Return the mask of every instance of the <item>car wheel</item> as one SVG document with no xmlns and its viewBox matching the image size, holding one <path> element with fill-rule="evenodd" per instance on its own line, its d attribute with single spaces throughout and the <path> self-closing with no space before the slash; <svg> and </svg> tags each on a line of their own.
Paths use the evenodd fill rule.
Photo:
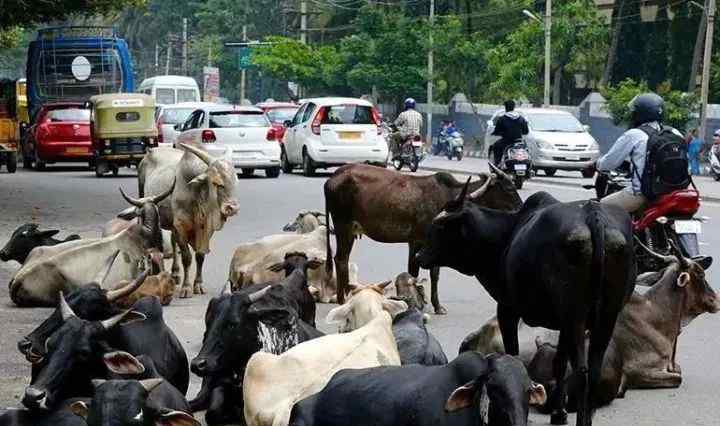
<svg viewBox="0 0 720 426">
<path fill-rule="evenodd" d="M 281 166 L 283 173 L 288 174 L 292 173 L 293 168 L 292 164 L 290 164 L 286 153 L 284 148 L 281 152 Z"/>
<path fill-rule="evenodd" d="M 99 165 L 96 165 L 95 168 L 95 173 L 96 177 L 101 178 L 104 176 L 104 172 Z"/>
<path fill-rule="evenodd" d="M 243 177 L 244 176 L 247 177 L 253 176 L 254 174 L 255 169 L 253 168 L 243 168 L 241 169 Z"/>
<path fill-rule="evenodd" d="M 557 169 L 553 168 L 545 168 L 544 170 L 544 174 L 547 176 L 551 177 L 555 175 L 557 171 Z"/>
<path fill-rule="evenodd" d="M 594 170 L 590 169 L 585 169 L 581 171 L 583 179 L 584 178 L 592 178 L 595 174 Z"/>
<path fill-rule="evenodd" d="M 8 172 L 11 173 L 15 173 L 17 168 L 17 152 L 8 153 L 6 167 Z"/>
<path fill-rule="evenodd" d="M 518 190 L 522 189 L 524 180 L 522 177 L 516 176 L 514 179 L 515 188 Z"/>
<path fill-rule="evenodd" d="M 315 175 L 315 168 L 313 164 L 312 160 L 309 155 L 305 150 L 303 153 L 303 172 L 304 176 L 309 177 L 311 177 Z"/>
<path fill-rule="evenodd" d="M 119 167 L 117 166 L 112 166 L 111 168 L 113 176 L 118 176 L 119 174 Z"/>
<path fill-rule="evenodd" d="M 265 174 L 267 178 L 278 178 L 280 174 L 280 168 L 278 167 L 275 167 L 271 168 L 265 169 Z"/>
</svg>

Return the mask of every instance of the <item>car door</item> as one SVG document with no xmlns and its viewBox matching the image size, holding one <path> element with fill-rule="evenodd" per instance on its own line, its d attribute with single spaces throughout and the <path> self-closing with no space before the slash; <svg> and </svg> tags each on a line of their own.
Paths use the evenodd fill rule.
<svg viewBox="0 0 720 426">
<path fill-rule="evenodd" d="M 192 131 L 202 110 L 197 110 L 190 115 L 182 126 L 180 134 L 177 136 L 176 143 L 190 143 L 194 142 L 193 137 Z"/>
<path fill-rule="evenodd" d="M 305 104 L 296 112 L 291 125 L 286 131 L 284 145 L 285 143 L 286 154 L 290 162 L 298 165 L 301 161 L 300 156 L 301 149 L 299 143 L 299 137 L 298 133 L 304 112 L 308 104 Z"/>
<path fill-rule="evenodd" d="M 312 103 L 307 103 L 302 115 L 295 138 L 296 138 L 297 154 L 298 161 L 302 163 L 302 148 L 306 145 L 311 143 L 310 139 L 314 136 L 311 131 L 310 121 L 316 110 L 316 104 Z"/>
</svg>

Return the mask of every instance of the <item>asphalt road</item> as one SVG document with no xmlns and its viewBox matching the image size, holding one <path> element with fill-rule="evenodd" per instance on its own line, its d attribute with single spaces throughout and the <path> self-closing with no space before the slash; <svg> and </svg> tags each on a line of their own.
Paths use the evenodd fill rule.
<svg viewBox="0 0 720 426">
<path fill-rule="evenodd" d="M 219 292 L 226 279 L 233 248 L 239 243 L 276 233 L 302 209 L 320 210 L 323 206 L 322 187 L 327 175 L 311 178 L 294 175 L 283 175 L 278 179 L 267 179 L 259 176 L 255 178 L 240 178 L 237 192 L 242 210 L 213 238 L 205 269 L 205 287 L 210 294 L 182 300 L 176 299 L 165 310 L 166 320 L 179 336 L 191 359 L 200 350 L 205 308 L 211 296 Z M 34 220 L 44 228 L 59 228 L 65 233 L 78 233 L 85 237 L 98 236 L 101 225 L 127 206 L 117 190 L 119 186 L 136 195 L 137 187 L 134 170 L 123 169 L 121 177 L 98 179 L 83 169 L 55 168 L 45 173 L 19 171 L 13 175 L 0 173 L 0 244 L 4 244 L 17 225 Z M 718 318 L 706 314 L 695 320 L 680 337 L 678 361 L 682 367 L 684 382 L 678 390 L 629 391 L 626 398 L 598 411 L 595 418 L 595 425 L 717 425 L 720 339 L 717 335 Z M 495 304 L 475 279 L 444 268 L 441 275 L 440 298 L 449 311 L 448 316 L 432 316 L 429 327 L 439 340 L 450 358 L 455 357 L 460 341 L 494 314 Z M 48 309 L 19 309 L 9 300 L 6 285 L 0 287 L 0 407 L 18 406 L 24 388 L 29 380 L 29 366 L 16 350 L 16 342 L 50 313 Z M 363 237 L 355 246 L 351 260 L 359 264 L 360 282 L 371 283 L 393 278 L 406 268 L 407 247 L 400 244 L 380 244 Z M 720 219 L 720 204 L 706 202 L 701 213 L 712 218 L 704 227 L 702 251 L 720 260 L 720 234 L 717 223 Z M 588 197 L 587 190 L 530 181 L 520 193 L 524 197 L 542 188 L 563 201 Z M 7 283 L 19 265 L 12 263 L 0 263 L 0 282 Z M 331 331 L 322 318 L 333 305 L 320 305 L 317 321 L 325 331 Z M 532 424 L 549 424 L 549 417 L 532 413 Z M 189 395 L 194 396 L 199 386 L 199 380 L 193 376 Z M 715 288 L 720 287 L 716 280 L 711 280 Z"/>
</svg>

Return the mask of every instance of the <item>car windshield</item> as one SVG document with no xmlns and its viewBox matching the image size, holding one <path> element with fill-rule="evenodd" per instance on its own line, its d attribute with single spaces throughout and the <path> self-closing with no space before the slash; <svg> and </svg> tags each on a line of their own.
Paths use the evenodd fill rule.
<svg viewBox="0 0 720 426">
<path fill-rule="evenodd" d="M 223 128 L 246 127 L 268 127 L 269 125 L 264 113 L 251 111 L 223 111 L 221 112 L 211 112 L 209 120 L 210 126 L 212 128 Z"/>
<path fill-rule="evenodd" d="M 193 108 L 186 108 L 180 109 L 173 108 L 171 109 L 165 109 L 162 113 L 162 122 L 165 124 L 179 124 L 185 122 L 189 116 L 194 110 Z"/>
<path fill-rule="evenodd" d="M 359 105 L 335 105 L 324 107 L 325 113 L 321 124 L 375 124 L 372 113 L 371 107 Z"/>
<path fill-rule="evenodd" d="M 90 118 L 90 110 L 86 109 L 72 108 L 67 109 L 63 109 L 53 110 L 48 113 L 48 119 L 52 122 L 89 122 Z"/>
<path fill-rule="evenodd" d="M 299 108 L 294 107 L 290 108 L 279 108 L 269 109 L 266 113 L 271 122 L 276 123 L 283 123 L 288 120 L 292 120 L 294 116 L 298 109 Z"/>
<path fill-rule="evenodd" d="M 158 88 L 156 91 L 156 102 L 159 104 L 175 104 L 175 94 L 174 89 L 162 88 Z"/>
<path fill-rule="evenodd" d="M 585 131 L 580 122 L 574 117 L 570 115 L 558 114 L 527 114 L 526 117 L 532 130 L 534 131 L 547 132 L 583 132 Z"/>
</svg>

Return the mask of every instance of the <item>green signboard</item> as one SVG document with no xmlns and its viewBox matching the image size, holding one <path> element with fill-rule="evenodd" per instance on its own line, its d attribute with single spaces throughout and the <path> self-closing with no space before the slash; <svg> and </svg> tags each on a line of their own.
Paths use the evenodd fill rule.
<svg viewBox="0 0 720 426">
<path fill-rule="evenodd" d="M 252 60 L 252 53 L 251 48 L 246 46 L 247 47 L 241 47 L 238 51 L 238 66 L 240 70 L 248 69 L 253 67 Z"/>
</svg>

